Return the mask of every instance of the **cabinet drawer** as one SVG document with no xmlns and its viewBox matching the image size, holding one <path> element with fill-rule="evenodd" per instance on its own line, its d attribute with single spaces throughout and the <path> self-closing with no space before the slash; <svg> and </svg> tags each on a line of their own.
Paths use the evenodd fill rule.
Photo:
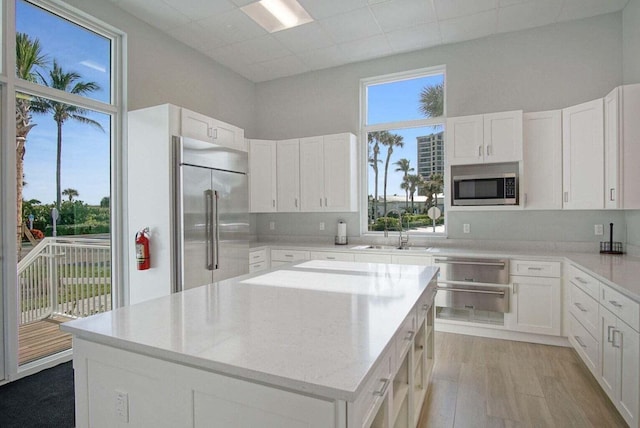
<svg viewBox="0 0 640 428">
<path fill-rule="evenodd" d="M 561 276 L 560 262 L 531 261 L 517 260 L 512 260 L 510 264 L 510 274 L 513 275 L 529 276 L 550 277 L 557 278 Z"/>
<path fill-rule="evenodd" d="M 263 262 L 250 263 L 249 266 L 249 272 L 251 273 L 260 271 L 265 270 L 267 269 L 267 265 L 266 261 L 261 261 Z"/>
<path fill-rule="evenodd" d="M 355 416 L 354 421 L 360 421 L 371 422 L 384 400 L 389 391 L 389 387 L 392 382 L 391 366 L 393 349 L 389 349 L 383 356 L 376 367 L 373 368 L 373 374 L 366 383 L 361 393 L 353 403 L 353 412 Z M 366 423 L 362 426 L 368 426 Z"/>
<path fill-rule="evenodd" d="M 593 337 L 599 337 L 599 303 L 580 288 L 574 284 L 570 284 L 569 297 L 569 309 L 571 313 L 589 332 Z"/>
<path fill-rule="evenodd" d="M 600 302 L 602 305 L 635 330 L 639 332 L 640 324 L 640 309 L 638 304 L 610 287 L 601 283 L 600 288 Z"/>
<path fill-rule="evenodd" d="M 424 320 L 426 315 L 431 307 L 434 305 L 434 300 L 437 292 L 435 289 L 424 294 L 419 300 L 416 306 L 416 330 L 421 325 Z"/>
<path fill-rule="evenodd" d="M 334 252 L 327 252 L 320 251 L 316 252 L 310 252 L 310 260 L 329 260 L 350 261 L 354 261 L 354 255 L 350 253 Z"/>
<path fill-rule="evenodd" d="M 415 316 L 412 312 L 405 320 L 398 331 L 395 338 L 396 353 L 395 362 L 401 362 L 405 353 L 409 348 L 412 344 L 415 337 L 416 332 L 415 323 Z"/>
<path fill-rule="evenodd" d="M 250 264 L 262 262 L 266 262 L 266 249 L 262 249 L 260 250 L 250 251 L 249 256 L 249 262 Z"/>
<path fill-rule="evenodd" d="M 569 316 L 569 341 L 576 350 L 587 366 L 598 379 L 599 375 L 597 373 L 599 365 L 599 343 L 571 313 Z"/>
<path fill-rule="evenodd" d="M 596 279 L 590 275 L 579 269 L 571 265 L 570 265 L 568 269 L 568 278 L 571 283 L 574 284 L 583 290 L 592 297 L 597 300 L 599 299 L 600 282 Z"/>
<path fill-rule="evenodd" d="M 275 249 L 271 251 L 271 260 L 274 261 L 293 262 L 291 261 L 308 260 L 309 258 L 309 252 L 301 250 L 283 250 Z"/>
</svg>

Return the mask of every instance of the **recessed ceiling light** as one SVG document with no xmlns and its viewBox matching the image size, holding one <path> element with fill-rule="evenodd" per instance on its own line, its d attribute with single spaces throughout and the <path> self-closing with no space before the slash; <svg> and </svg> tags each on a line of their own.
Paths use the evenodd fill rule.
<svg viewBox="0 0 640 428">
<path fill-rule="evenodd" d="M 298 26 L 313 21 L 313 19 L 303 7 L 295 0 L 262 0 L 242 7 L 241 10 L 269 32 L 271 33 Z"/>
</svg>

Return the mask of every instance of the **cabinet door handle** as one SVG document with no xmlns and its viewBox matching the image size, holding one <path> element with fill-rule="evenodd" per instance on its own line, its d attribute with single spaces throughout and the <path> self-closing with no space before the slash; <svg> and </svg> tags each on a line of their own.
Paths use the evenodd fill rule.
<svg viewBox="0 0 640 428">
<path fill-rule="evenodd" d="M 514 295 L 517 294 L 518 286 L 517 282 L 516 284 L 515 282 L 513 285 L 513 293 Z"/>
<path fill-rule="evenodd" d="M 525 206 L 528 202 L 528 195 L 526 192 L 524 195 L 524 200 Z"/>
<path fill-rule="evenodd" d="M 575 306 L 582 312 L 587 312 L 587 310 L 583 307 L 581 303 L 577 302 L 575 302 L 574 305 Z"/>
<path fill-rule="evenodd" d="M 209 127 L 207 127 L 207 137 L 212 138 L 213 136 L 213 128 Z"/>
<path fill-rule="evenodd" d="M 385 395 L 390 382 L 390 378 L 383 378 L 379 381 L 382 382 L 382 386 L 380 389 L 373 392 L 373 395 L 379 396 L 383 396 Z"/>
<path fill-rule="evenodd" d="M 588 284 L 588 281 L 587 281 L 580 277 L 575 277 L 575 279 L 579 282 L 584 285 Z"/>
<path fill-rule="evenodd" d="M 293 255 L 291 254 L 285 254 L 284 256 L 288 258 L 293 258 Z"/>
<path fill-rule="evenodd" d="M 328 206 L 327 199 L 325 196 L 324 201 L 325 207 L 327 207 Z"/>
<path fill-rule="evenodd" d="M 272 207 L 275 208 L 276 204 L 275 198 L 273 201 L 272 199 Z"/>
<path fill-rule="evenodd" d="M 580 337 L 578 336 L 574 336 L 575 339 L 578 344 L 582 347 L 586 349 L 587 347 L 582 341 Z"/>
<path fill-rule="evenodd" d="M 607 329 L 607 341 L 610 343 L 612 343 L 612 338 L 611 333 L 613 328 L 614 330 L 614 326 L 608 326 Z"/>
<path fill-rule="evenodd" d="M 408 331 L 407 336 L 406 335 L 405 340 L 410 341 L 412 341 L 415 336 L 415 331 Z"/>
<path fill-rule="evenodd" d="M 613 347 L 617 348 L 621 348 L 622 344 L 622 336 L 621 331 L 617 329 L 613 329 L 612 332 L 612 339 L 611 343 Z M 616 339 L 615 341 L 616 335 L 617 332 L 620 336 L 620 340 L 621 339 L 616 345 Z"/>
<path fill-rule="evenodd" d="M 564 192 L 564 202 L 567 203 L 568 203 L 569 196 L 568 192 Z"/>
<path fill-rule="evenodd" d="M 623 305 L 619 304 L 618 302 L 614 300 L 610 300 L 609 303 L 615 307 L 618 308 L 622 308 Z"/>
<path fill-rule="evenodd" d="M 218 137 L 217 132 L 217 128 L 213 128 L 213 139 L 217 139 Z"/>
<path fill-rule="evenodd" d="M 528 270 L 535 271 L 541 271 L 544 269 L 540 267 L 528 267 Z"/>
<path fill-rule="evenodd" d="M 294 202 L 296 209 L 298 206 L 298 198 L 294 198 Z"/>
<path fill-rule="evenodd" d="M 330 260 L 334 260 L 337 258 L 333 256 L 327 256 L 326 259 Z"/>
<path fill-rule="evenodd" d="M 610 201 L 615 201 L 615 188 L 610 188 Z"/>
<path fill-rule="evenodd" d="M 489 156 L 491 155 L 491 149 L 490 151 L 491 145 L 487 145 L 486 148 L 486 155 Z"/>
<path fill-rule="evenodd" d="M 482 145 L 478 146 L 478 157 L 482 157 L 482 146 L 480 146 Z"/>
<path fill-rule="evenodd" d="M 422 310 L 424 311 L 428 311 L 431 305 L 427 304 L 423 304 L 422 306 Z"/>
<path fill-rule="evenodd" d="M 322 207 L 322 198 L 320 198 L 320 207 Z"/>
</svg>

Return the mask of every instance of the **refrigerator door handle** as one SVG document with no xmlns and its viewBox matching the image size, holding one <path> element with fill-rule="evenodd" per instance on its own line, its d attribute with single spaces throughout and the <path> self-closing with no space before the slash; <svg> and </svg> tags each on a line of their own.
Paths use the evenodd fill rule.
<svg viewBox="0 0 640 428">
<path fill-rule="evenodd" d="M 207 270 L 214 270 L 213 251 L 213 201 L 214 195 L 211 189 L 204 192 L 205 198 L 205 219 L 206 249 L 206 258 L 205 262 Z"/>
<path fill-rule="evenodd" d="M 218 191 L 214 191 L 214 199 L 215 213 L 214 222 L 215 220 L 214 227 L 214 232 L 215 234 L 213 238 L 214 240 L 214 254 L 213 269 L 215 270 L 219 268 L 219 243 L 220 239 L 219 226 L 219 212 L 218 205 L 219 195 Z"/>
</svg>

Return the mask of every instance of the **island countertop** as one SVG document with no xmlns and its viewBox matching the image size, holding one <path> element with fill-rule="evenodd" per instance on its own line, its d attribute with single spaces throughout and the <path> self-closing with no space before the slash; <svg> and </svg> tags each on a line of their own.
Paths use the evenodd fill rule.
<svg viewBox="0 0 640 428">
<path fill-rule="evenodd" d="M 60 328 L 83 339 L 222 374 L 327 398 L 351 401 L 358 395 L 371 369 L 389 346 L 392 338 L 422 295 L 435 286 L 431 281 L 437 272 L 434 267 L 327 261 L 308 261 L 277 269 L 243 276 L 66 323 Z"/>
</svg>

